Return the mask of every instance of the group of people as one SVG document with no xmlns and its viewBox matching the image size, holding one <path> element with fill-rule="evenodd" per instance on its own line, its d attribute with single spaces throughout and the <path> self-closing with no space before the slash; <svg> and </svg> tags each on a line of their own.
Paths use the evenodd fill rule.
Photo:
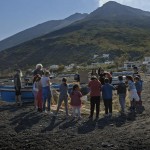
<svg viewBox="0 0 150 150">
<path fill-rule="evenodd" d="M 36 70 L 34 70 L 33 75 L 34 76 L 33 81 L 33 89 L 34 99 L 34 103 L 35 109 L 36 109 L 41 112 L 43 111 L 43 112 L 47 113 L 51 113 L 50 111 L 51 99 L 52 95 L 51 90 L 51 84 L 49 76 L 50 76 L 50 72 L 49 71 L 45 71 L 45 73 L 42 69 L 43 66 L 41 64 L 37 64 L 36 66 Z M 47 111 L 46 108 L 46 101 L 47 103 Z"/>
<path fill-rule="evenodd" d="M 116 86 L 111 85 L 111 73 L 106 73 L 103 69 L 99 70 L 99 75 L 94 74 L 94 72 L 92 72 L 90 82 L 89 80 L 88 87 L 90 91 L 90 113 L 89 118 L 92 119 L 94 115 L 95 105 L 96 107 L 96 119 L 100 118 L 99 117 L 101 97 L 102 97 L 104 103 L 105 111 L 105 116 L 107 117 L 112 115 L 113 90 L 117 90 L 117 92 L 119 96 L 119 101 L 122 113 L 125 113 L 125 109 L 127 89 L 128 89 L 131 102 L 131 107 L 130 107 L 132 111 L 136 109 L 137 106 L 141 106 L 142 104 L 141 96 L 142 88 L 142 81 L 137 71 L 137 68 L 134 69 L 136 70 L 133 75 L 134 76 L 127 76 L 126 79 L 126 83 L 125 81 L 124 83 L 123 76 L 118 76 L 119 84 Z M 49 71 L 47 71 L 43 72 L 41 63 L 36 66 L 36 69 L 33 74 L 34 75 L 33 82 L 33 91 L 35 100 L 34 101 L 34 105 L 37 110 L 41 112 L 49 113 L 51 114 L 52 113 L 50 108 L 52 95 L 51 90 L 50 75 Z M 76 115 L 79 119 L 83 118 L 81 116 L 81 112 L 82 102 L 81 97 L 83 96 L 80 90 L 79 84 L 74 84 L 70 94 L 68 94 L 68 90 L 67 79 L 63 77 L 59 90 L 60 93 L 56 112 L 52 114 L 56 116 L 57 116 L 60 108 L 62 104 L 63 101 L 65 105 L 66 117 L 70 116 L 69 115 L 68 110 L 68 97 L 70 96 L 71 100 L 70 104 L 72 108 L 72 117 L 76 117 Z M 16 96 L 19 95 L 17 103 L 18 101 L 21 105 L 21 101 L 20 99 L 21 91 L 20 93 L 21 85 L 20 87 L 21 82 L 17 80 L 15 80 L 15 78 L 20 78 L 19 74 L 20 74 L 19 70 L 18 70 L 14 78 L 15 83 L 16 95 Z M 48 105 L 47 106 L 47 110 L 46 107 L 46 100 Z"/>
<path fill-rule="evenodd" d="M 129 91 L 129 97 L 131 102 L 130 105 L 130 110 L 133 111 L 134 111 L 142 106 L 141 94 L 142 90 L 143 80 L 142 82 L 141 77 L 138 72 L 138 68 L 136 67 L 133 68 L 134 72 L 132 76 L 126 76 L 125 80 L 123 76 L 118 76 L 118 81 L 119 81 L 118 85 L 115 86 L 111 85 L 112 79 L 112 73 L 104 72 L 104 70 L 100 68 L 99 69 L 97 74 L 96 70 L 92 71 L 91 75 L 93 75 L 95 76 L 90 79 L 93 81 L 90 81 L 89 85 L 91 92 L 91 100 L 90 98 L 91 104 L 91 113 L 90 117 L 94 117 L 93 116 L 94 103 L 96 106 L 96 116 L 97 118 L 99 113 L 100 95 L 97 87 L 97 95 L 96 92 L 96 83 L 97 85 L 101 84 L 100 86 L 100 90 L 102 94 L 102 98 L 104 103 L 105 109 L 105 115 L 107 116 L 111 116 L 112 114 L 112 96 L 113 90 L 117 90 L 117 94 L 119 95 L 119 101 L 121 109 L 121 113 L 125 113 L 125 106 L 126 102 L 127 90 Z M 92 87 L 91 85 L 92 82 Z"/>
<path fill-rule="evenodd" d="M 35 107 L 38 111 L 47 113 L 52 114 L 52 112 L 50 111 L 51 97 L 52 97 L 51 90 L 51 86 L 49 75 L 50 75 L 48 71 L 47 70 L 44 74 L 44 75 L 41 76 L 38 74 L 34 76 L 33 85 L 33 89 L 35 101 Z M 59 88 L 60 95 L 59 93 L 59 99 L 57 105 L 57 109 L 55 113 L 53 113 L 53 115 L 57 116 L 60 108 L 62 104 L 63 101 L 65 105 L 66 117 L 70 116 L 69 115 L 68 110 L 68 96 L 69 98 L 68 90 L 67 79 L 65 78 L 63 78 Z M 81 118 L 80 107 L 81 109 L 81 99 L 82 95 L 80 91 L 79 85 L 77 84 L 75 84 L 72 89 L 72 91 L 70 95 L 71 99 L 71 101 L 70 105 L 72 106 L 73 116 L 74 117 L 76 116 L 76 112 L 78 113 L 78 117 Z M 45 105 L 47 100 L 48 104 L 47 109 L 46 111 L 46 107 Z"/>
<path fill-rule="evenodd" d="M 112 72 L 107 72 L 103 70 L 105 69 L 99 68 L 98 71 L 96 69 L 92 69 L 91 76 L 96 76 L 98 78 L 102 85 L 104 85 L 104 79 L 107 78 L 109 79 L 109 83 L 113 82 L 112 81 Z"/>
</svg>

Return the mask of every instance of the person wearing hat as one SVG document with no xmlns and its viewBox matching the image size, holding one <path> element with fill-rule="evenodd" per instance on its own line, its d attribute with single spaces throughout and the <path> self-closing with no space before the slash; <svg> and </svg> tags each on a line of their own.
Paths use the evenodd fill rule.
<svg viewBox="0 0 150 150">
<path fill-rule="evenodd" d="M 90 114 L 89 118 L 92 119 L 93 119 L 93 117 L 95 106 L 96 104 L 96 119 L 100 118 L 99 117 L 100 105 L 101 86 L 101 83 L 97 78 L 96 76 L 92 76 L 91 79 L 91 80 L 88 85 L 88 86 L 90 89 Z"/>
<path fill-rule="evenodd" d="M 21 87 L 22 83 L 21 85 L 21 79 L 22 73 L 20 69 L 17 69 L 15 74 L 14 77 L 14 81 L 15 93 L 16 97 L 15 95 L 16 103 L 19 107 L 20 106 L 22 105 L 21 94 Z"/>
</svg>

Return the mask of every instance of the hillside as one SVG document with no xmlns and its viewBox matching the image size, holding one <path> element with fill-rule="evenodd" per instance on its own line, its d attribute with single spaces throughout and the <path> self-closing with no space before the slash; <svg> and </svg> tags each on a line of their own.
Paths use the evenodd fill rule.
<svg viewBox="0 0 150 150">
<path fill-rule="evenodd" d="M 107 3 L 90 14 L 85 18 L 66 27 L 41 37 L 32 40 L 10 49 L 5 50 L 0 53 L 0 68 L 5 68 L 2 66 L 11 67 L 20 66 L 18 67 L 34 65 L 40 62 L 46 65 L 54 64 L 85 63 L 89 63 L 93 61 L 92 59 L 94 54 L 102 55 L 104 53 L 110 53 L 110 58 L 113 59 L 122 55 L 128 55 L 130 59 L 134 60 L 142 58 L 145 55 L 150 55 L 149 47 L 150 49 L 150 12 L 146 12 L 141 10 L 125 6 L 115 2 L 109 2 Z"/>
<path fill-rule="evenodd" d="M 82 19 L 86 17 L 87 16 L 86 12 L 85 14 L 76 13 L 72 15 L 67 18 L 60 20 L 53 20 L 42 23 L 38 25 L 25 30 L 14 35 L 1 41 L 0 42 L 0 51 L 17 45 L 33 39 L 44 35 L 56 30 L 60 29 L 69 25 L 74 22 Z"/>
</svg>

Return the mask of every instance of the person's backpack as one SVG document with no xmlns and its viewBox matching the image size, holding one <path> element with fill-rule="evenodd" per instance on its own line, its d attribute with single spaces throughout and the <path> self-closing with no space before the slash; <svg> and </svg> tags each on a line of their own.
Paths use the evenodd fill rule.
<svg viewBox="0 0 150 150">
<path fill-rule="evenodd" d="M 118 94 L 126 94 L 126 84 L 124 83 L 119 83 L 117 89 Z"/>
</svg>

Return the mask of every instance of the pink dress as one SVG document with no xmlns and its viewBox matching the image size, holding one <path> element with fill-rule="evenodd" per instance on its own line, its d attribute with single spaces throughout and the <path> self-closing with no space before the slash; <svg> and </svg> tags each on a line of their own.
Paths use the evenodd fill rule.
<svg viewBox="0 0 150 150">
<path fill-rule="evenodd" d="M 71 98 L 71 106 L 74 107 L 81 107 L 81 99 L 82 95 L 81 92 L 77 91 L 73 91 L 70 96 Z"/>
<path fill-rule="evenodd" d="M 42 87 L 40 83 L 38 81 L 38 88 L 37 97 L 37 101 L 38 109 L 39 107 L 41 111 L 42 109 Z"/>
</svg>

